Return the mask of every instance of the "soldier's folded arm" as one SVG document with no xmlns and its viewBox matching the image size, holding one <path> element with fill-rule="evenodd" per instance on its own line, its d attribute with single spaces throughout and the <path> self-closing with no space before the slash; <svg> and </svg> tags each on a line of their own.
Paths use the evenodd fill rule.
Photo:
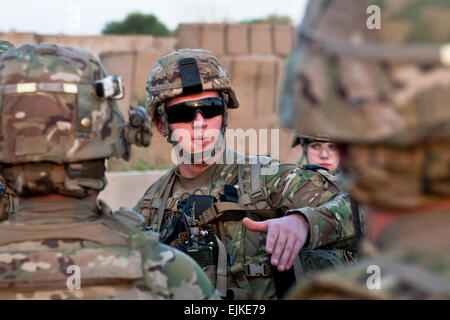
<svg viewBox="0 0 450 320">
<path fill-rule="evenodd" d="M 339 193 L 331 200 L 323 204 L 316 207 L 306 207 L 286 210 L 286 215 L 294 213 L 298 213 L 304 216 L 309 224 L 309 229 L 308 238 L 303 248 L 308 249 L 341 249 L 355 251 L 358 243 L 358 239 L 365 233 L 365 216 L 362 211 L 352 212 L 351 199 L 349 193 Z M 355 225 L 355 214 L 358 214 L 359 223 Z"/>
<path fill-rule="evenodd" d="M 347 194 L 340 192 L 337 186 L 320 173 L 295 165 L 280 164 L 274 174 L 263 176 L 268 198 L 273 208 L 280 209 L 281 217 L 261 222 L 252 222 L 249 218 L 244 219 L 244 223 L 250 230 L 267 232 L 266 251 L 272 255 L 271 261 L 272 265 L 278 265 L 280 271 L 291 267 L 299 251 L 303 248 L 309 249 L 324 248 L 341 248 L 349 250 L 353 247 L 356 241 L 356 234 L 352 218 L 352 212 L 350 206 L 350 199 Z"/>
</svg>

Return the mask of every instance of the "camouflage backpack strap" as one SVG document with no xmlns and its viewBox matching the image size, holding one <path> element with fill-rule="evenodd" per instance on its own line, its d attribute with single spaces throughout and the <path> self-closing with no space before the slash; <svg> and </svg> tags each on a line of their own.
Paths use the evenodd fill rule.
<svg viewBox="0 0 450 320">
<path fill-rule="evenodd" d="M 240 219 L 246 216 L 259 220 L 263 220 L 280 217 L 278 210 L 272 208 L 268 199 L 268 194 L 265 185 L 265 178 L 262 172 L 263 168 L 262 157 L 258 155 L 256 163 L 250 163 L 251 158 L 244 164 L 238 164 L 238 181 L 240 193 L 238 203 L 215 203 L 214 207 L 204 213 L 210 219 L 216 215 L 216 218 L 227 220 L 227 212 L 241 212 Z M 254 299 L 255 288 L 250 280 L 262 277 L 266 278 L 272 275 L 270 264 L 263 263 L 257 259 L 252 259 L 257 253 L 261 239 L 261 234 L 258 232 L 253 232 L 247 229 L 242 224 L 242 231 L 241 235 L 243 244 L 238 252 L 230 269 L 231 274 L 238 287 L 236 288 L 229 288 L 229 294 L 235 299 Z M 270 159 L 265 159 L 264 163 L 270 163 Z"/>
<path fill-rule="evenodd" d="M 109 246 L 114 245 L 118 245 L 129 246 L 131 237 L 127 229 L 120 223 L 110 218 L 106 217 L 100 218 L 94 221 L 69 223 L 45 224 L 31 225 L 22 225 L 4 224 L 0 230 L 0 246 L 16 242 L 35 241 L 55 239 L 64 240 L 84 240 L 98 243 Z"/>
<path fill-rule="evenodd" d="M 160 179 L 158 185 L 153 185 L 146 191 L 138 209 L 139 214 L 143 216 L 146 221 L 150 222 L 150 225 L 154 231 L 158 232 L 162 221 L 162 217 L 167 206 L 167 200 L 172 188 L 175 177 L 175 173 L 176 167 L 175 167 L 165 173 Z"/>
<path fill-rule="evenodd" d="M 209 224 L 218 220 L 230 220 L 227 216 L 227 213 L 230 212 L 236 213 L 237 212 L 242 212 L 242 216 L 239 215 L 240 219 L 244 217 L 245 213 L 251 213 L 257 215 L 261 219 L 265 219 L 263 220 L 279 217 L 278 209 L 250 209 L 241 204 L 232 202 L 215 202 L 211 207 L 204 211 L 200 217 L 199 217 L 201 225 L 205 225 Z M 237 217 L 235 214 L 232 216 Z M 236 220 L 235 218 L 231 220 Z"/>
<path fill-rule="evenodd" d="M 139 229 L 142 229 L 145 223 L 145 218 L 137 213 L 138 212 L 121 207 L 117 211 L 113 213 L 113 217 L 125 224 Z"/>
<path fill-rule="evenodd" d="M 218 256 L 216 276 L 216 288 L 219 292 L 222 297 L 226 297 L 227 287 L 227 251 L 223 242 L 216 236 L 216 240 L 218 245 Z"/>
<path fill-rule="evenodd" d="M 265 175 L 262 174 L 264 164 L 262 163 L 269 164 L 272 158 L 263 156 L 257 156 L 256 159 L 256 163 L 246 163 L 238 166 L 238 179 L 241 195 L 239 199 L 239 203 L 252 209 L 266 209 L 270 208 L 268 200 L 268 193 L 265 184 Z M 256 158 L 248 158 L 249 162 Z"/>
</svg>

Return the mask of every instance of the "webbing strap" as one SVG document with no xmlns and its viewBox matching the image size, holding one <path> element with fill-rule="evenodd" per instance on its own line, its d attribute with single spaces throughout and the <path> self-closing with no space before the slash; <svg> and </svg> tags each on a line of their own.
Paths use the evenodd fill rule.
<svg viewBox="0 0 450 320">
<path fill-rule="evenodd" d="M 130 236 L 125 232 L 120 231 L 116 226 L 120 223 L 110 220 L 98 220 L 93 222 L 65 223 L 42 225 L 8 225 L 1 229 L 0 234 L 0 245 L 4 245 L 15 242 L 34 241 L 49 239 L 66 239 L 71 240 L 75 239 L 91 241 L 106 245 L 130 245 Z"/>
<path fill-rule="evenodd" d="M 212 206 L 203 212 L 199 218 L 201 225 L 206 225 L 212 222 L 217 219 L 219 219 L 228 211 L 242 211 L 246 212 L 253 213 L 264 219 L 269 219 L 279 217 L 279 213 L 277 209 L 250 209 L 238 203 L 230 202 L 215 202 Z"/>
<path fill-rule="evenodd" d="M 89 138 L 89 134 L 92 128 L 92 100 L 91 85 L 78 85 L 77 104 L 78 109 L 77 120 L 77 125 L 76 138 Z M 82 123 L 82 119 L 86 119 L 90 122 L 84 122 L 84 126 Z"/>
<path fill-rule="evenodd" d="M 230 271 L 239 287 L 245 289 L 249 290 L 252 288 L 244 272 L 244 266 L 240 263 L 238 263 L 231 266 Z"/>
<path fill-rule="evenodd" d="M 175 168 L 169 171 L 169 179 L 166 179 L 166 180 L 163 187 L 160 191 L 159 194 L 159 198 L 161 198 L 161 193 L 164 193 L 159 208 L 158 207 L 157 217 L 153 217 L 152 225 L 152 229 L 157 232 L 159 233 L 163 218 L 166 206 L 167 200 L 172 189 L 172 187 L 176 177 L 174 173 L 175 172 Z"/>
<path fill-rule="evenodd" d="M 58 82 L 50 83 L 46 82 L 40 83 L 31 82 L 29 83 L 20 83 L 1 86 L 0 87 L 4 89 L 4 94 L 26 93 L 45 92 L 58 93 L 77 94 L 80 86 L 86 86 L 86 85 L 75 83 L 66 83 Z"/>
<path fill-rule="evenodd" d="M 263 195 L 260 181 L 261 173 L 261 165 L 262 164 L 258 163 L 256 164 L 252 164 L 251 167 L 250 178 L 251 196 L 252 200 L 256 202 L 258 200 L 255 200 L 259 198 Z"/>
<path fill-rule="evenodd" d="M 222 297 L 226 297 L 227 287 L 227 254 L 225 246 L 221 240 L 216 236 L 215 235 L 218 246 L 218 256 L 217 271 L 216 288 L 219 292 Z"/>
<path fill-rule="evenodd" d="M 248 168 L 246 165 L 240 165 L 238 168 L 238 173 L 239 185 L 242 194 L 239 199 L 239 203 L 246 206 L 250 205 L 255 206 L 259 202 L 267 199 L 266 193 L 261 183 L 261 178 L 262 166 L 258 159 L 258 163 L 254 164 L 250 164 L 250 175 L 247 179 L 245 169 Z"/>
<path fill-rule="evenodd" d="M 293 266 L 296 280 L 297 284 L 300 282 L 298 281 L 304 277 L 304 270 L 301 263 L 299 255 L 297 254 L 296 258 L 295 258 Z"/>
</svg>

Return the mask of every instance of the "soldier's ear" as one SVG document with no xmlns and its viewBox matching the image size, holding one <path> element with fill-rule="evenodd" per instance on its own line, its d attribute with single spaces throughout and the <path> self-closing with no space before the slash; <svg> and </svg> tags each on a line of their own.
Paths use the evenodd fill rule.
<svg viewBox="0 0 450 320">
<path fill-rule="evenodd" d="M 155 115 L 155 119 L 154 121 L 157 128 L 161 135 L 163 135 L 165 138 L 168 134 L 167 131 L 163 122 L 160 115 L 156 114 L 158 115 Z"/>
</svg>

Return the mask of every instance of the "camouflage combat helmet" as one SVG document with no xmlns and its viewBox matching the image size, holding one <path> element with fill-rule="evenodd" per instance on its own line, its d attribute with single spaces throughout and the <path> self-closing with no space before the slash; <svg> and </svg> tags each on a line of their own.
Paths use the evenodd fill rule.
<svg viewBox="0 0 450 320">
<path fill-rule="evenodd" d="M 18 183 L 18 172 L 28 171 L 28 178 L 32 176 L 42 181 L 33 183 L 47 190 L 44 181 L 45 171 L 49 179 L 47 184 L 61 184 L 66 187 L 58 188 L 62 193 L 66 189 L 75 189 L 80 186 L 98 190 L 104 187 L 104 159 L 114 156 L 128 158 L 131 141 L 128 138 L 130 125 L 126 122 L 115 100 L 124 95 L 120 77 L 108 76 L 102 64 L 89 51 L 51 44 L 38 45 L 24 45 L 4 53 L 0 58 L 0 75 L 1 133 L 0 163 L 4 167 L 11 166 L 16 169 L 3 170 L 6 180 L 13 180 Z M 61 175 L 57 168 L 63 170 Z"/>
<path fill-rule="evenodd" d="M 421 1 L 359 1 L 345 0 L 327 1 L 310 1 L 303 21 L 299 29 L 298 47 L 289 58 L 281 105 L 281 119 L 286 126 L 300 130 L 304 134 L 324 133 L 334 141 L 347 144 L 346 156 L 351 173 L 347 177 L 355 183 L 352 191 L 355 198 L 385 207 L 410 207 L 450 196 L 449 169 L 450 110 L 448 103 L 450 95 L 450 2 L 437 0 Z"/>
<path fill-rule="evenodd" d="M 146 104 L 153 121 L 157 112 L 162 116 L 162 120 L 166 127 L 167 135 L 170 131 L 165 116 L 164 102 L 169 99 L 186 94 L 212 90 L 220 92 L 228 108 L 239 108 L 239 102 L 234 88 L 232 85 L 228 75 L 221 63 L 210 51 L 199 49 L 181 49 L 173 52 L 159 59 L 154 65 L 149 76 L 147 83 L 147 97 Z M 223 127 L 227 127 L 227 111 L 224 116 Z M 168 140 L 173 143 L 170 139 L 170 134 Z"/>
<path fill-rule="evenodd" d="M 331 142 L 332 140 L 324 135 L 319 134 L 311 135 L 305 135 L 298 131 L 296 131 L 293 136 L 291 142 L 291 147 L 293 148 L 297 146 L 298 145 L 302 145 L 303 148 L 308 142 L 316 141 L 323 142 Z"/>
<path fill-rule="evenodd" d="M 14 46 L 14 45 L 9 42 L 4 40 L 0 40 L 0 56 L 6 51 L 12 49 L 16 48 Z"/>
<path fill-rule="evenodd" d="M 239 103 L 235 90 L 231 83 L 227 73 L 218 59 L 209 50 L 193 49 L 177 50 L 159 59 L 154 65 L 149 76 L 146 89 L 148 93 L 147 98 L 147 106 L 150 110 L 150 114 L 153 119 L 157 107 L 169 99 L 191 92 L 199 92 L 209 90 L 213 90 L 222 92 L 228 95 L 229 99 L 227 106 L 230 108 L 239 108 Z M 189 83 L 187 79 L 182 79 L 182 73 L 179 68 L 186 68 L 187 72 L 191 72 L 190 68 L 194 69 L 198 69 L 199 78 Z M 199 79 L 199 82 L 194 81 Z"/>
</svg>

